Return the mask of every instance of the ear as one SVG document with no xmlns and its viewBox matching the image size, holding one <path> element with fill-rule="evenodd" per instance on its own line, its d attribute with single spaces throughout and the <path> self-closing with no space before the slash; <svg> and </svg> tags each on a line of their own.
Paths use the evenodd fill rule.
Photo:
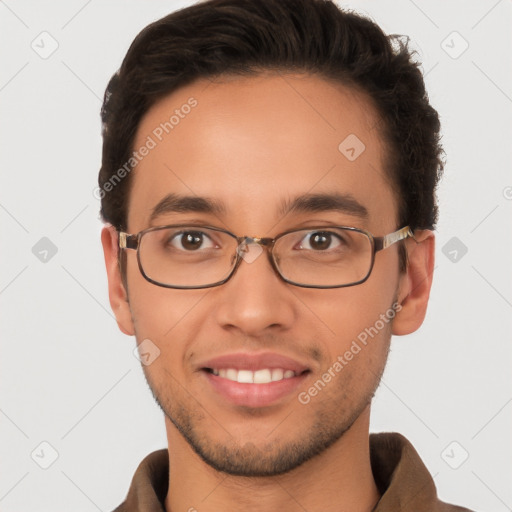
<svg viewBox="0 0 512 512">
<path fill-rule="evenodd" d="M 129 305 L 127 293 L 123 284 L 118 263 L 118 253 L 119 249 L 118 240 L 118 234 L 114 226 L 108 226 L 103 228 L 101 235 L 101 240 L 103 248 L 108 281 L 109 301 L 116 318 L 119 329 L 125 334 L 130 335 L 134 335 L 134 328 Z"/>
<path fill-rule="evenodd" d="M 407 253 L 407 270 L 401 275 L 398 296 L 398 301 L 401 307 L 394 319 L 392 333 L 396 335 L 410 334 L 418 329 L 424 321 L 433 278 L 434 262 L 435 238 L 434 233 L 430 230 L 416 230 L 413 237 L 405 240 Z"/>
</svg>

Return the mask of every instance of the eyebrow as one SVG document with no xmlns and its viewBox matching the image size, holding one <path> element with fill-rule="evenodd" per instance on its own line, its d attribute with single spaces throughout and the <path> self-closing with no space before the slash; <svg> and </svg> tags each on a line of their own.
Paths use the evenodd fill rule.
<svg viewBox="0 0 512 512">
<path fill-rule="evenodd" d="M 314 212 L 335 211 L 355 216 L 364 219 L 368 218 L 368 209 L 360 203 L 350 194 L 326 193 L 320 193 L 318 194 L 304 194 L 294 198 L 282 201 L 278 211 L 279 215 L 284 216 L 290 213 L 303 213 Z M 203 213 L 207 213 L 219 215 L 226 213 L 226 208 L 221 202 L 207 197 L 191 196 L 182 196 L 171 193 L 160 200 L 152 210 L 150 217 L 150 224 L 160 216 L 169 213 L 188 213 L 192 212 Z"/>
<path fill-rule="evenodd" d="M 289 213 L 304 213 L 313 212 L 336 211 L 358 217 L 362 219 L 368 219 L 369 214 L 367 208 L 359 202 L 350 194 L 326 193 L 321 193 L 317 194 L 305 194 L 292 199 L 286 200 L 282 202 L 279 211 L 280 215 L 285 215 Z"/>
<path fill-rule="evenodd" d="M 206 197 L 192 196 L 181 196 L 176 194 L 170 193 L 158 202 L 156 206 L 152 209 L 149 221 L 151 223 L 158 217 L 167 213 L 184 213 L 195 212 L 202 213 L 221 214 L 225 213 L 225 208 L 222 203 Z"/>
</svg>

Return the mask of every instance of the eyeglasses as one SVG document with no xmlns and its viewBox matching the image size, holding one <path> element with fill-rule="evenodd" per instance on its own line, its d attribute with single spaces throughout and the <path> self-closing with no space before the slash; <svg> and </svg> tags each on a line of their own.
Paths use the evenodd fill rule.
<svg viewBox="0 0 512 512">
<path fill-rule="evenodd" d="M 409 225 L 382 237 L 375 237 L 370 233 L 358 228 L 342 226 L 321 226 L 295 229 L 279 234 L 275 238 L 239 237 L 226 230 L 209 226 L 179 225 L 170 225 L 145 229 L 136 234 L 119 233 L 119 248 L 136 250 L 139 269 L 146 280 L 158 286 L 180 289 L 195 289 L 219 286 L 228 281 L 234 274 L 243 259 L 250 264 L 265 248 L 272 267 L 282 280 L 296 286 L 308 288 L 337 288 L 357 285 L 367 280 L 373 268 L 376 253 L 389 247 L 399 241 L 414 236 Z"/>
</svg>

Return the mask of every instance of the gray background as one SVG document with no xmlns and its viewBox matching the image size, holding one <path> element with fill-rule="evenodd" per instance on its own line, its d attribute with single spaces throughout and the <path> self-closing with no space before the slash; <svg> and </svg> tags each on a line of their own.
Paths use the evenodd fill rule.
<svg viewBox="0 0 512 512">
<path fill-rule="evenodd" d="M 0 267 L 1 346 L 0 461 L 0 507 L 1 511 L 111 510 L 123 500 L 136 466 L 148 452 L 166 446 L 163 417 L 152 398 L 133 352 L 135 341 L 119 332 L 110 310 L 100 240 L 99 202 L 93 195 L 100 162 L 101 145 L 99 111 L 103 92 L 111 74 L 117 69 L 132 39 L 146 24 L 190 2 L 144 2 L 140 0 L 94 0 L 24 1 L 0 0 L 0 126 L 2 263 Z M 441 213 L 438 229 L 436 273 L 428 316 L 423 327 L 414 335 L 394 339 L 389 364 L 373 407 L 372 431 L 400 431 L 413 442 L 435 479 L 441 498 L 483 511 L 512 511 L 511 460 L 512 389 L 510 385 L 512 292 L 511 285 L 512 182 L 510 147 L 512 138 L 511 1 L 380 1 L 343 3 L 371 15 L 389 33 L 409 34 L 419 52 L 431 100 L 441 115 L 448 162 L 439 194 Z"/>
</svg>

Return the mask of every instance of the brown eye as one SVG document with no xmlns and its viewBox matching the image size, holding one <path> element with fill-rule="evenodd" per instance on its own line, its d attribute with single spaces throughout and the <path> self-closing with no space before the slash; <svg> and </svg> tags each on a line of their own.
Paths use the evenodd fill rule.
<svg viewBox="0 0 512 512">
<path fill-rule="evenodd" d="M 196 251 L 202 249 L 208 249 L 213 247 L 213 244 L 210 238 L 205 233 L 198 231 L 187 231 L 175 234 L 169 241 L 169 245 L 177 249 L 188 251 Z"/>
<path fill-rule="evenodd" d="M 324 233 L 318 232 L 320 233 L 315 233 L 310 236 L 309 243 L 312 249 L 319 250 L 324 250 L 328 249 L 331 243 L 331 235 L 328 233 Z"/>
<path fill-rule="evenodd" d="M 341 241 L 339 237 L 335 234 L 327 231 L 317 231 L 315 232 L 309 232 L 302 240 L 300 246 L 301 249 L 317 251 L 325 251 L 335 249 L 339 247 Z"/>
</svg>

